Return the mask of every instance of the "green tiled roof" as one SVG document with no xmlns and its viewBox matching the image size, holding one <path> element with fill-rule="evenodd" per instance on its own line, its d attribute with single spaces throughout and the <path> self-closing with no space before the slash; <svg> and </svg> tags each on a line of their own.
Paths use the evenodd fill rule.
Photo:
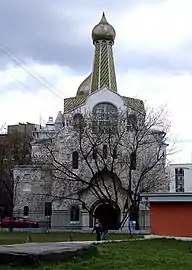
<svg viewBox="0 0 192 270">
<path fill-rule="evenodd" d="M 97 90 L 101 89 L 106 86 L 107 87 L 111 90 L 117 92 L 116 76 L 113 57 L 112 44 L 105 42 L 105 43 L 101 41 L 97 43 L 95 43 L 95 53 L 93 69 L 92 78 L 91 92 L 97 91 Z"/>
<path fill-rule="evenodd" d="M 78 97 L 73 97 L 64 99 L 64 113 L 67 113 L 74 110 L 75 109 L 84 105 L 86 100 L 87 96 L 76 96 Z M 124 104 L 134 110 L 136 110 L 140 112 L 145 112 L 144 103 L 142 100 L 128 97 L 123 96 Z"/>
<path fill-rule="evenodd" d="M 145 109 L 144 102 L 142 100 L 128 97 L 122 96 L 122 97 L 124 100 L 124 104 L 132 109 L 142 113 L 145 113 Z"/>
<path fill-rule="evenodd" d="M 74 110 L 75 109 L 81 106 L 85 103 L 86 97 L 87 96 L 76 96 L 78 97 L 73 97 L 64 99 L 64 113 L 67 113 Z"/>
</svg>

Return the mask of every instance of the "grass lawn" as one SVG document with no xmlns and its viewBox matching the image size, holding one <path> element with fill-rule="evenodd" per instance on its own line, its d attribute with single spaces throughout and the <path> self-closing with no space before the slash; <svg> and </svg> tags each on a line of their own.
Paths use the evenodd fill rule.
<svg viewBox="0 0 192 270">
<path fill-rule="evenodd" d="M 19 268 L 10 268 L 5 266 L 0 269 L 5 270 L 11 269 L 18 270 L 26 270 L 30 269 L 43 270 L 63 270 L 61 269 L 70 270 L 97 270 L 101 269 L 106 270 L 125 270 L 129 269 L 134 270 L 141 270 L 139 269 L 148 270 L 178 270 L 176 269 L 185 270 L 192 270 L 192 243 L 173 240 L 167 240 L 160 239 L 156 240 L 134 241 L 116 243 L 102 244 L 98 246 L 99 251 L 99 255 L 84 259 L 75 259 L 70 262 L 62 262 L 54 264 L 39 265 L 34 268 L 21 267 Z"/>
<path fill-rule="evenodd" d="M 16 244 L 25 243 L 28 236 L 30 235 L 31 241 L 29 242 L 57 242 L 74 241 L 78 241 L 95 240 L 96 238 L 95 234 L 87 233 L 74 233 L 72 232 L 70 237 L 70 232 L 58 233 L 52 233 L 48 234 L 44 233 L 23 233 L 15 232 L 11 233 L 7 232 L 0 232 L 0 245 L 7 244 Z M 129 239 L 131 235 L 127 234 L 111 234 L 107 235 L 107 240 L 114 240 Z"/>
</svg>

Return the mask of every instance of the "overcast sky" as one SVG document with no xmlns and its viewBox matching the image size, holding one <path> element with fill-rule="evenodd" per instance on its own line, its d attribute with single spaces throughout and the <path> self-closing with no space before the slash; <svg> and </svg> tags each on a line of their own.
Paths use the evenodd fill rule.
<svg viewBox="0 0 192 270">
<path fill-rule="evenodd" d="M 192 123 L 191 119 L 192 111 L 192 20 L 191 12 L 192 8 L 192 0 L 126 0 L 122 1 L 100 0 L 95 1 L 85 0 L 64 0 L 5 0 L 0 2 L 0 124 L 12 124 L 20 122 L 32 122 L 39 123 L 41 117 L 46 121 L 49 116 L 56 116 L 59 110 L 63 111 L 63 97 L 69 97 L 75 94 L 80 83 L 91 71 L 93 60 L 94 49 L 91 38 L 91 30 L 101 17 L 102 11 L 105 11 L 108 21 L 114 26 L 117 34 L 114 49 L 114 53 L 119 93 L 126 96 L 142 98 L 151 106 L 166 105 L 171 114 L 172 128 L 171 132 L 179 143 L 177 143 L 177 150 L 182 150 L 171 159 L 175 162 L 191 162 L 192 154 Z M 46 83 L 50 89 L 46 88 L 31 76 L 31 72 Z"/>
</svg>

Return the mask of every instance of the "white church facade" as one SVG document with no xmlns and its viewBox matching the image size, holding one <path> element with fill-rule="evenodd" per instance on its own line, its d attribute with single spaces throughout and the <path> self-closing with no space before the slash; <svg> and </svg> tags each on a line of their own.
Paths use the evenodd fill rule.
<svg viewBox="0 0 192 270">
<path fill-rule="evenodd" d="M 122 96 L 118 93 L 117 86 L 115 68 L 112 49 L 116 34 L 114 29 L 107 21 L 103 13 L 102 20 L 92 29 L 92 38 L 95 49 L 93 68 L 90 74 L 81 84 L 78 89 L 75 97 L 65 98 L 64 103 L 64 112 L 59 112 L 55 122 L 50 118 L 46 126 L 33 132 L 34 139 L 32 143 L 32 164 L 27 166 L 15 166 L 14 171 L 15 194 L 14 201 L 14 212 L 27 215 L 36 213 L 37 218 L 45 214 L 45 206 L 51 213 L 51 224 L 56 227 L 92 228 L 95 216 L 103 220 L 113 229 L 117 229 L 120 221 L 123 217 L 129 203 L 127 199 L 130 172 L 125 165 L 125 157 L 129 157 L 133 150 L 128 143 L 132 137 L 132 129 L 136 119 L 140 126 L 144 124 L 145 110 L 143 100 Z M 155 143 L 150 149 L 144 149 L 137 157 L 137 164 L 141 163 L 148 153 L 156 147 Z M 132 175 L 133 183 L 138 173 L 137 169 L 133 168 Z M 166 145 L 161 149 L 166 152 Z"/>
</svg>

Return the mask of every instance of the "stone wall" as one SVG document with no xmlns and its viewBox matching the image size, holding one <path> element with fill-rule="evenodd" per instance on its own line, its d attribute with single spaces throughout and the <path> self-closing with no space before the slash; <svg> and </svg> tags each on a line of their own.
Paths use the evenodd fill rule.
<svg viewBox="0 0 192 270">
<path fill-rule="evenodd" d="M 46 201 L 49 201 L 49 196 L 51 192 L 52 179 L 51 178 L 51 171 L 47 168 L 40 166 L 17 166 L 14 170 L 14 212 L 22 213 L 25 205 L 29 207 L 29 211 L 36 212 L 44 212 L 45 204 Z"/>
</svg>

